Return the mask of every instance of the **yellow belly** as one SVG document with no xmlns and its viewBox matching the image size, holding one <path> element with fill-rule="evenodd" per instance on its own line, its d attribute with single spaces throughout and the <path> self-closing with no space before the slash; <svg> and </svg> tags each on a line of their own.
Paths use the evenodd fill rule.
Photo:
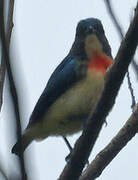
<svg viewBox="0 0 138 180">
<path fill-rule="evenodd" d="M 72 134 L 78 131 L 82 128 L 83 121 L 85 121 L 89 115 L 91 111 L 93 111 L 99 99 L 104 86 L 104 78 L 102 74 L 98 74 L 94 75 L 90 72 L 88 70 L 86 78 L 80 81 L 75 85 L 67 91 L 58 99 L 51 106 L 44 116 L 42 125 L 41 130 L 41 137 L 44 138 L 45 136 L 54 135 L 67 135 Z"/>
</svg>

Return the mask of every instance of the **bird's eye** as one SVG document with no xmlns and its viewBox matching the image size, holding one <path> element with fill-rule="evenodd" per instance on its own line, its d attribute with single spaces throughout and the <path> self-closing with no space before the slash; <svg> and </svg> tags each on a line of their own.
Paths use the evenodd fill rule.
<svg viewBox="0 0 138 180">
<path fill-rule="evenodd" d="M 83 33 L 86 33 L 88 29 L 87 26 L 84 26 L 82 30 Z"/>
<path fill-rule="evenodd" d="M 86 33 L 88 29 L 86 26 L 80 26 L 77 28 L 76 35 L 79 36 L 84 36 Z"/>
<path fill-rule="evenodd" d="M 96 32 L 104 34 L 104 30 L 102 26 L 103 25 L 97 24 L 94 26 L 94 28 Z"/>
</svg>

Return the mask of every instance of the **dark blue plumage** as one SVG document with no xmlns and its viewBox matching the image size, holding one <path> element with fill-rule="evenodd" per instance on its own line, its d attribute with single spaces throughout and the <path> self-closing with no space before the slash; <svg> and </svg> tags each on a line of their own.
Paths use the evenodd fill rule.
<svg viewBox="0 0 138 180">
<path fill-rule="evenodd" d="M 69 54 L 61 63 L 56 69 L 51 76 L 47 84 L 47 85 L 39 99 L 30 118 L 30 121 L 28 127 L 31 125 L 36 123 L 40 121 L 40 119 L 42 119 L 47 110 L 53 102 L 55 102 L 57 98 L 61 95 L 69 88 L 71 88 L 74 83 L 83 77 L 79 75 L 81 74 L 77 74 L 78 71 L 81 67 L 79 62 L 75 60 Z"/>
</svg>

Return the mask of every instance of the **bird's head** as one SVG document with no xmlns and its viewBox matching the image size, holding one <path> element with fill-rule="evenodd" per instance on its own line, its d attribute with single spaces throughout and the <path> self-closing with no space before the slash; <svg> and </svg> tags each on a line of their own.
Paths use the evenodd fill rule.
<svg viewBox="0 0 138 180">
<path fill-rule="evenodd" d="M 92 57 L 93 53 L 98 52 L 102 52 L 106 54 L 107 56 L 112 57 L 111 53 L 111 49 L 105 34 L 101 21 L 97 19 L 93 18 L 87 18 L 89 19 L 81 20 L 78 24 L 76 29 L 76 33 L 75 40 L 72 47 L 71 51 L 70 51 L 73 56 L 80 60 L 88 60 Z"/>
</svg>

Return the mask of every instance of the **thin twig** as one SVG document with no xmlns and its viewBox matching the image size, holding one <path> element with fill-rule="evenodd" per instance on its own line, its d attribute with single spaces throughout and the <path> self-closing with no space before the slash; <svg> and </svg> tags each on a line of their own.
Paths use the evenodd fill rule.
<svg viewBox="0 0 138 180">
<path fill-rule="evenodd" d="M 113 22 L 114 23 L 117 30 L 120 36 L 121 41 L 124 37 L 124 33 L 120 24 L 119 21 L 118 21 L 112 6 L 111 3 L 111 1 L 109 0 L 104 0 L 106 5 L 107 11 L 108 9 L 109 15 L 110 15 Z M 132 102 L 132 106 L 131 104 L 132 111 L 133 111 L 136 104 L 136 102 L 133 89 L 132 86 L 132 84 L 130 79 L 129 70 L 127 73 L 128 85 L 128 87 L 130 91 Z M 131 61 L 134 62 L 134 60 Z M 133 64 L 134 66 L 134 63 Z"/>
<path fill-rule="evenodd" d="M 8 178 L 5 173 L 2 167 L 0 165 L 0 174 L 2 175 L 5 180 L 8 180 Z"/>
<path fill-rule="evenodd" d="M 138 131 L 138 105 L 137 103 L 137 107 L 128 120 L 118 133 L 104 149 L 99 153 L 97 155 L 95 158 L 83 174 L 80 180 L 86 180 L 91 179 L 91 180 L 95 179 L 100 176 L 103 171 L 106 167 L 117 155 L 125 146 L 135 135 Z"/>
<path fill-rule="evenodd" d="M 1 108 L 3 103 L 3 91 L 5 76 L 6 68 L 5 61 L 3 57 L 3 53 L 2 56 L 1 60 L 0 73 L 0 110 L 1 112 Z"/>
<path fill-rule="evenodd" d="M 138 25 L 137 21 L 138 17 L 138 3 L 137 5 L 136 12 L 134 18 L 124 39 L 122 43 L 115 59 L 115 62 L 112 67 L 108 73 L 106 80 L 105 87 L 103 91 L 102 95 L 93 114 L 92 115 L 89 119 L 85 129 L 75 145 L 75 147 L 73 150 L 71 159 L 65 167 L 59 179 L 62 180 L 78 180 L 81 174 L 85 164 L 95 143 L 106 117 L 113 106 L 114 105 L 116 96 L 123 81 L 124 77 L 132 58 L 134 55 L 138 42 L 138 38 L 137 34 L 138 30 Z"/>
<path fill-rule="evenodd" d="M 132 99 L 132 105 L 131 106 L 132 110 L 134 110 L 136 105 L 136 102 L 133 90 L 132 85 L 130 78 L 129 72 L 127 72 L 127 73 L 128 87 L 131 93 Z"/>
<path fill-rule="evenodd" d="M 12 18 L 13 20 L 13 14 L 14 4 L 14 0 L 10 0 L 9 3 L 8 16 L 8 20 L 6 28 L 6 38 L 7 50 L 9 54 L 9 48 L 10 44 L 11 36 L 13 25 Z M 1 110 L 1 109 L 3 101 L 3 89 L 5 77 L 6 67 L 4 56 L 2 51 L 1 65 L 0 70 L 0 112 Z"/>
<path fill-rule="evenodd" d="M 118 21 L 114 11 L 112 7 L 111 2 L 110 0 L 104 0 L 105 3 L 110 16 L 111 16 L 111 18 L 113 22 L 114 23 L 117 30 L 120 36 L 121 41 L 124 37 L 124 33 L 120 24 L 119 25 L 119 21 Z"/>
<path fill-rule="evenodd" d="M 133 67 L 134 70 L 136 75 L 137 80 L 138 82 L 138 63 L 137 65 L 136 60 L 133 59 L 132 63 Z"/>
<path fill-rule="evenodd" d="M 17 133 L 18 139 L 20 142 L 21 144 L 21 126 L 20 119 L 19 108 L 18 97 L 15 84 L 14 81 L 14 80 L 10 64 L 10 60 L 9 56 L 8 49 L 6 42 L 4 26 L 4 0 L 1 0 L 0 3 L 0 23 L 1 21 L 0 29 L 0 33 L 2 45 L 2 49 L 4 60 L 5 58 L 6 65 L 8 76 L 10 88 L 11 95 L 14 107 L 15 114 L 16 118 L 16 123 L 18 128 L 17 129 Z M 26 172 L 25 169 L 24 160 L 22 151 L 21 150 L 19 158 L 20 162 L 21 172 L 22 176 L 22 180 L 26 180 L 27 178 Z M 14 1 L 13 4 L 14 6 Z"/>
</svg>

